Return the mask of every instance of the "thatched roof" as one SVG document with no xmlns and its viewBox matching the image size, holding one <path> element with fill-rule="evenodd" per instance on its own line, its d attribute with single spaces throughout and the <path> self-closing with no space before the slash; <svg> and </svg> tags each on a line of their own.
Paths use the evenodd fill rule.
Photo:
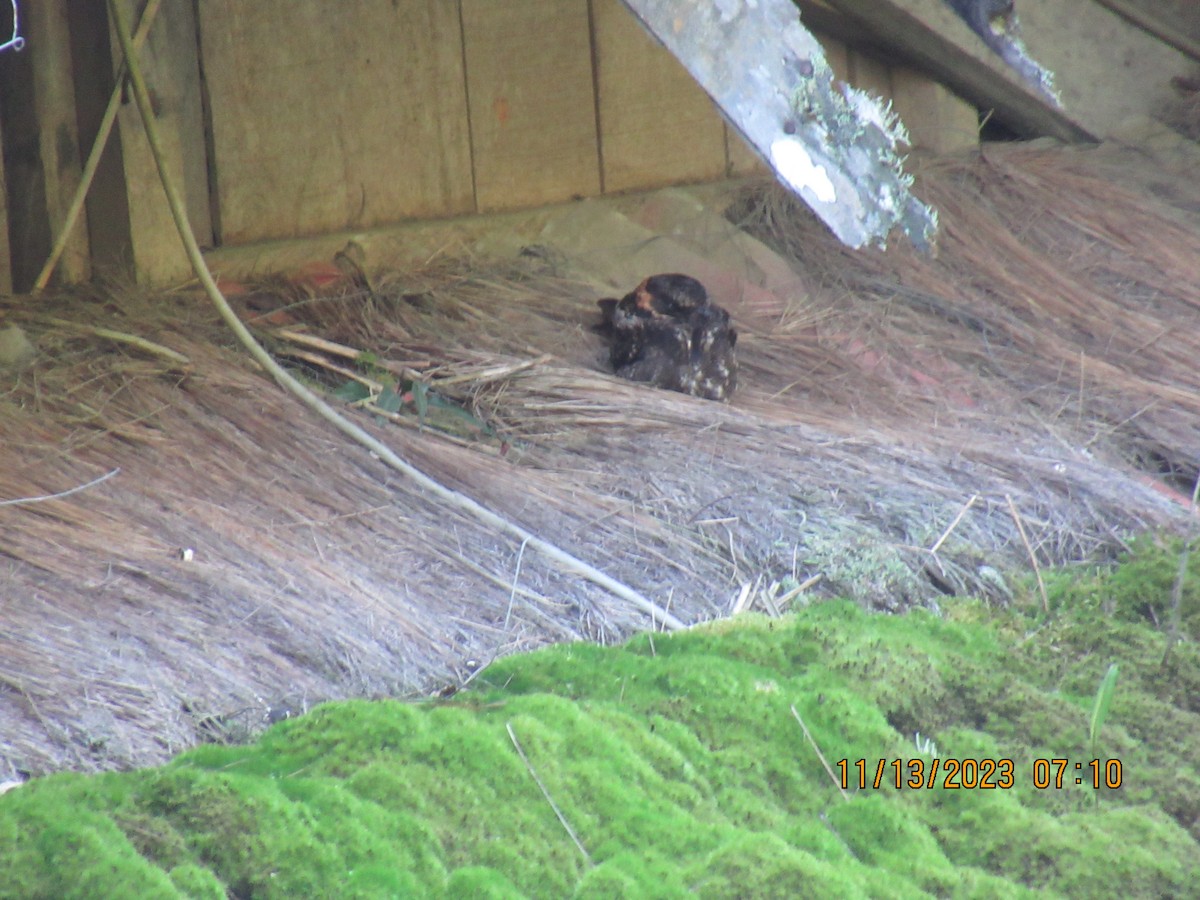
<svg viewBox="0 0 1200 900">
<path fill-rule="evenodd" d="M 358 420 L 420 468 L 632 585 L 687 622 L 725 615 L 736 605 L 775 611 L 818 594 L 849 594 L 876 608 L 934 607 L 943 592 L 973 592 L 1002 603 L 1014 572 L 1111 556 L 1130 532 L 1182 525 L 1200 459 L 1197 188 L 1136 154 L 1012 146 L 922 166 L 917 189 L 940 209 L 944 235 L 936 260 L 899 246 L 888 253 L 846 251 L 803 210 L 767 184 L 704 192 L 706 209 L 673 192 L 533 216 L 489 244 L 526 248 L 502 259 L 449 251 L 423 267 L 398 269 L 383 249 L 407 237 L 364 239 L 367 278 L 242 280 L 241 311 L 267 343 L 319 385 L 337 389 L 356 379 L 395 388 Z M 242 733 L 272 709 L 346 695 L 426 694 L 460 683 L 491 657 L 562 639 L 618 640 L 648 623 L 643 613 L 423 495 L 280 392 L 236 347 L 195 290 L 148 294 L 118 286 L 4 305 L 4 317 L 27 332 L 39 352 L 31 366 L 5 372 L 0 402 L 0 499 L 48 496 L 119 468 L 118 475 L 64 498 L 0 506 L 0 772 L 149 764 L 201 738 Z M 604 372 L 595 299 L 632 286 L 629 274 L 683 269 L 702 279 L 740 327 L 741 388 L 729 406 L 625 383 Z M 135 335 L 186 356 L 186 364 L 107 333 Z M 713 213 L 723 203 L 741 232 Z M 1163 197 L 1143 185 L 1171 185 Z"/>
</svg>

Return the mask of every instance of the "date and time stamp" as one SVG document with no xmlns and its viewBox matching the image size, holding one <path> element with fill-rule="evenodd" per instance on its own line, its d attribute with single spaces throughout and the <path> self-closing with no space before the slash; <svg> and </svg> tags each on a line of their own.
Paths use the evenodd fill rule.
<svg viewBox="0 0 1200 900">
<path fill-rule="evenodd" d="M 841 759 L 833 765 L 842 790 L 893 787 L 898 790 L 926 790 L 931 789 L 960 790 L 1008 790 L 1025 783 L 1039 790 L 1058 789 L 1074 786 L 1083 786 L 1097 790 L 1116 790 L 1123 784 L 1123 765 L 1119 759 L 1095 759 L 1077 762 L 1064 758 L 1035 758 L 1029 766 L 1018 766 L 1012 759 L 968 758 L 897 759 Z"/>
</svg>

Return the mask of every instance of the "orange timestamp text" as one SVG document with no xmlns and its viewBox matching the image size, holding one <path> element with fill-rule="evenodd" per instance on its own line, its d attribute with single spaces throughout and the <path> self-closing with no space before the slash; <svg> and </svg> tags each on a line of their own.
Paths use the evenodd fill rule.
<svg viewBox="0 0 1200 900">
<path fill-rule="evenodd" d="M 899 759 L 873 761 L 842 759 L 835 764 L 842 789 L 879 789 L 887 785 L 900 789 L 929 789 L 938 788 L 953 790 L 1011 789 L 1017 785 L 1017 766 L 1012 759 L 968 758 Z M 1029 781 L 1035 789 L 1059 789 L 1072 785 L 1111 789 L 1121 788 L 1123 780 L 1123 767 L 1120 759 L 1096 759 L 1074 763 L 1064 758 L 1038 758 L 1033 760 Z"/>
</svg>

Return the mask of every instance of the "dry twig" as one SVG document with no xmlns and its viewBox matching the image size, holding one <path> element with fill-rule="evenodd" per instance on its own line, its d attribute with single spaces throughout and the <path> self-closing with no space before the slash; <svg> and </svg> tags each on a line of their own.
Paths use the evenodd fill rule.
<svg viewBox="0 0 1200 900">
<path fill-rule="evenodd" d="M 967 502 L 961 509 L 939 538 L 929 550 L 930 554 L 935 554 L 947 539 L 978 498 L 978 494 L 973 494 Z"/>
<path fill-rule="evenodd" d="M 33 497 L 12 499 L 0 501 L 0 506 L 16 505 L 37 503 L 62 498 L 87 489 L 99 484 L 120 473 L 121 469 L 118 467 L 86 483 L 64 491 L 48 495 Z"/>
<path fill-rule="evenodd" d="M 563 827 L 578 849 L 588 865 L 592 865 L 592 860 L 577 835 L 552 797 L 530 762 L 520 744 L 510 723 L 506 723 L 506 728 L 511 741 L 524 764 Z"/>
<path fill-rule="evenodd" d="M 850 798 L 838 779 L 803 721 L 794 704 L 790 706 L 792 713 L 802 729 L 805 736 L 813 748 L 831 780 L 835 785 L 845 801 L 849 802 Z"/>
<path fill-rule="evenodd" d="M 1032 565 L 1036 578 L 1043 605 L 1044 612 L 1048 613 L 1048 598 L 1045 586 L 1035 554 L 1026 534 L 1021 517 L 1011 496 L 1006 494 L 1005 497 L 1011 514 Z"/>
</svg>

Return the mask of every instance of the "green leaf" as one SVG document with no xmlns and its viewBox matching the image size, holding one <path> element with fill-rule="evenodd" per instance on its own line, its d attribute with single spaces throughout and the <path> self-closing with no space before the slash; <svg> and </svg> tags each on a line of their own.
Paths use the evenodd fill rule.
<svg viewBox="0 0 1200 900">
<path fill-rule="evenodd" d="M 429 405 L 429 387 L 425 382 L 417 381 L 412 382 L 412 392 L 418 416 L 419 422 L 423 427 L 425 420 Z"/>
<path fill-rule="evenodd" d="M 384 388 L 375 402 L 376 406 L 385 411 L 391 413 L 397 413 L 401 408 L 403 404 L 403 398 L 390 386 Z"/>
<path fill-rule="evenodd" d="M 1109 667 L 1098 688 L 1093 705 L 1089 729 L 1090 757 L 1096 760 L 1100 734 L 1111 703 L 1119 671 L 1119 664 L 1113 663 Z"/>
<path fill-rule="evenodd" d="M 357 381 L 350 380 L 332 392 L 332 396 L 350 403 L 358 402 L 365 399 L 370 396 L 370 391 L 366 386 Z"/>
</svg>

